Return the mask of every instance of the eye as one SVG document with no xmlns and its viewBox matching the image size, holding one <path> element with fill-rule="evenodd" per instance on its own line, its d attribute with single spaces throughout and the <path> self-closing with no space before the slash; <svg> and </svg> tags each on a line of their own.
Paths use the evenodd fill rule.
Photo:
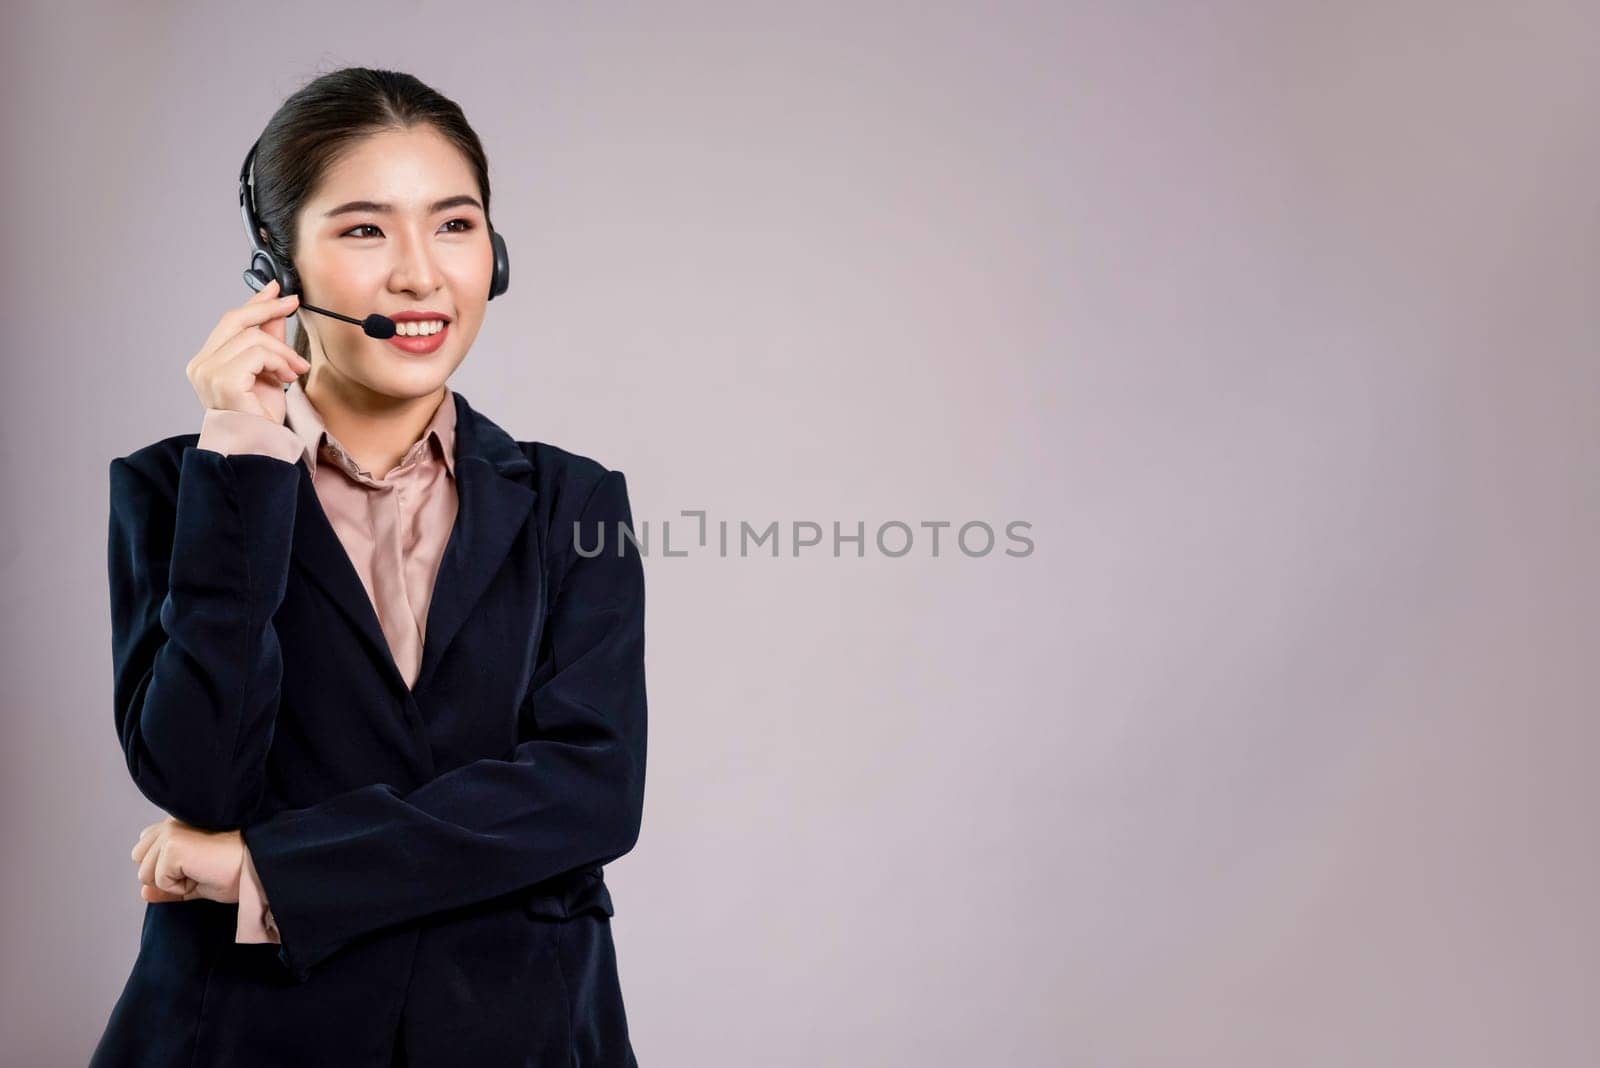
<svg viewBox="0 0 1600 1068">
<path fill-rule="evenodd" d="M 446 231 L 453 233 L 463 233 L 474 229 L 475 225 L 471 220 L 464 218 L 457 218 L 448 221 L 444 226 L 448 227 L 460 223 L 460 229 Z M 339 236 L 369 236 L 367 235 L 358 235 L 355 231 L 366 230 L 371 230 L 375 232 L 372 236 L 380 236 L 382 231 L 372 224 L 359 224 Z"/>
</svg>

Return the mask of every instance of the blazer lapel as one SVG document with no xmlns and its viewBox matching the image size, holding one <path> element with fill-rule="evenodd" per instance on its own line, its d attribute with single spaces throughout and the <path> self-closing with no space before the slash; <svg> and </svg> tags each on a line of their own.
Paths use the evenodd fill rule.
<svg viewBox="0 0 1600 1068">
<path fill-rule="evenodd" d="M 455 482 L 458 495 L 458 512 L 439 567 L 426 621 L 423 654 L 416 683 L 409 688 L 395 663 L 370 598 L 321 505 L 309 470 L 302 464 L 292 559 L 320 586 L 362 636 L 388 679 L 402 691 L 413 694 L 423 689 L 470 612 L 504 562 L 538 495 L 532 484 L 532 466 L 511 435 L 469 405 L 464 395 L 451 389 L 457 408 Z M 528 597 L 538 596 L 539 590 L 528 590 Z"/>
</svg>

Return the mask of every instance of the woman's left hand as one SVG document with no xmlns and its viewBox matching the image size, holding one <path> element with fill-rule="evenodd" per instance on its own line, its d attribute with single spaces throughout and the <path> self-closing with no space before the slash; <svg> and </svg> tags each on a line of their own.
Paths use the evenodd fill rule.
<svg viewBox="0 0 1600 1068">
<path fill-rule="evenodd" d="M 138 865 L 142 899 L 148 902 L 167 902 L 207 899 L 223 903 L 237 903 L 244 848 L 241 831 L 206 831 L 170 816 L 143 829 L 131 856 Z"/>
</svg>

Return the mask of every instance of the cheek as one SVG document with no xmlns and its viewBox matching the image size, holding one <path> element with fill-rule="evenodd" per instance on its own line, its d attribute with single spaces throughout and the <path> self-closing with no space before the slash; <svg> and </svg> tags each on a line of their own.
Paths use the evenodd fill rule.
<svg viewBox="0 0 1600 1068">
<path fill-rule="evenodd" d="M 480 325 L 478 321 L 470 318 L 459 318 L 451 324 L 452 339 L 450 347 L 453 351 L 454 362 L 452 368 L 464 361 L 476 338 Z"/>
<path fill-rule="evenodd" d="M 493 272 L 492 263 L 487 254 L 480 255 L 476 254 L 469 257 L 462 257 L 449 264 L 446 268 L 456 289 L 463 295 L 468 293 L 479 294 L 481 299 L 486 299 Z"/>
<path fill-rule="evenodd" d="M 374 259 L 351 254 L 335 246 L 329 247 L 318 246 L 314 254 L 303 256 L 298 264 L 301 283 L 309 301 L 346 314 L 357 314 L 346 308 L 351 299 L 372 292 L 375 285 L 381 285 L 382 275 Z"/>
</svg>

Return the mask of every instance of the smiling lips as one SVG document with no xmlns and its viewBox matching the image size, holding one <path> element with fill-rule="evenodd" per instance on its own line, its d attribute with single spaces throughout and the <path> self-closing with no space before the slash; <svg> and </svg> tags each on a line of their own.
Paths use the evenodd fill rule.
<svg viewBox="0 0 1600 1068">
<path fill-rule="evenodd" d="M 449 329 L 448 321 L 435 318 L 413 319 L 396 319 L 397 332 L 394 337 L 386 339 L 386 343 L 409 355 L 425 355 L 436 352 L 442 345 Z"/>
</svg>

